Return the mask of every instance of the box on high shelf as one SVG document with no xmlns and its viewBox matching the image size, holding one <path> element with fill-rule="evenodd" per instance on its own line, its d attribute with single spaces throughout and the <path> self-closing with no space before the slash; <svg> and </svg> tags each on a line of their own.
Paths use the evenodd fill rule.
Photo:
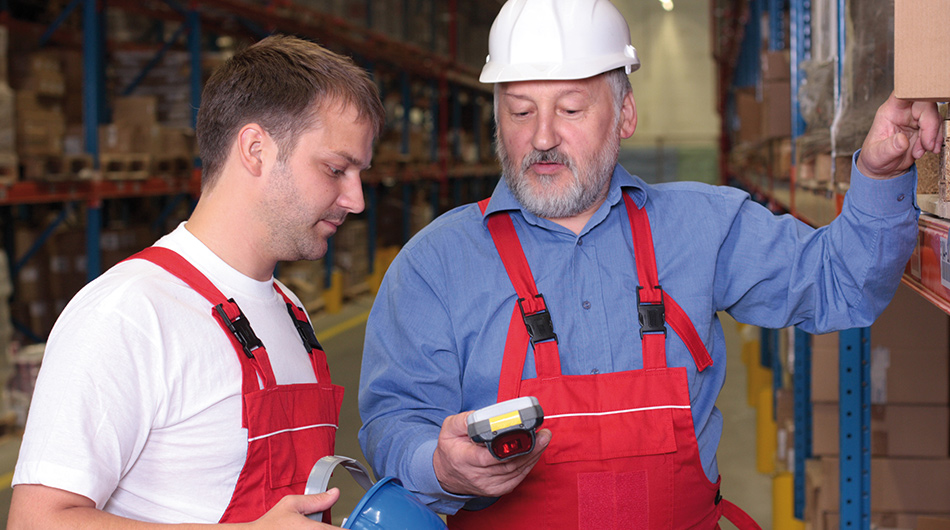
<svg viewBox="0 0 950 530">
<path fill-rule="evenodd" d="M 63 140 L 66 128 L 65 119 L 60 106 L 48 103 L 39 96 L 35 91 L 19 90 L 15 94 L 16 104 L 16 135 L 17 151 L 20 156 L 41 156 L 48 155 L 57 156 L 63 154 Z"/>
<path fill-rule="evenodd" d="M 787 78 L 762 82 L 762 88 L 761 137 L 765 139 L 790 136 L 791 132 L 791 94 L 790 82 Z"/>
<path fill-rule="evenodd" d="M 157 113 L 158 99 L 154 96 L 125 96 L 116 98 L 113 104 L 112 122 L 117 124 L 138 125 L 151 126 L 157 124 Z"/>
<path fill-rule="evenodd" d="M 872 456 L 942 458 L 950 457 L 950 439 L 948 435 L 950 420 L 950 408 L 946 405 L 872 405 L 871 410 L 870 440 Z M 812 451 L 814 456 L 838 456 L 840 420 L 838 403 L 812 403 L 813 426 L 812 431 Z"/>
<path fill-rule="evenodd" d="M 928 99 L 934 101 L 950 101 L 950 68 L 946 68 L 946 60 L 950 55 L 950 39 L 947 38 L 946 21 L 950 15 L 950 0 L 894 0 L 894 93 L 898 98 L 919 99 Z"/>
<path fill-rule="evenodd" d="M 0 80 L 0 153 L 14 153 L 16 148 L 16 99 L 13 90 L 4 82 Z"/>
<path fill-rule="evenodd" d="M 784 81 L 788 83 L 791 71 L 790 67 L 789 50 L 762 50 L 760 58 L 762 77 L 762 81 Z"/>
<path fill-rule="evenodd" d="M 0 25 L 0 83 L 8 83 L 9 79 L 8 65 L 9 55 L 9 35 L 8 28 L 4 25 Z"/>
<path fill-rule="evenodd" d="M 56 98 L 62 98 L 66 92 L 66 83 L 61 58 L 58 52 L 54 50 L 41 50 L 23 54 L 14 54 L 11 58 L 11 75 L 10 79 L 15 89 L 32 91 L 43 97 Z"/>
<path fill-rule="evenodd" d="M 736 140 L 736 143 L 758 142 L 761 138 L 761 130 L 763 117 L 763 110 L 761 102 L 757 100 L 754 88 L 739 88 L 735 90 L 736 123 L 733 128 Z"/>
<path fill-rule="evenodd" d="M 99 126 L 99 143 L 100 153 L 107 154 L 152 154 L 160 151 L 162 137 L 161 126 L 154 124 L 132 123 L 114 123 Z"/>
<path fill-rule="evenodd" d="M 871 399 L 874 404 L 914 404 L 947 405 L 950 400 L 950 374 L 949 358 L 950 317 L 901 283 L 894 298 L 871 328 L 870 336 L 871 344 Z M 813 336 L 812 349 L 812 401 L 817 402 L 837 402 L 839 398 L 839 366 L 838 333 Z"/>
</svg>

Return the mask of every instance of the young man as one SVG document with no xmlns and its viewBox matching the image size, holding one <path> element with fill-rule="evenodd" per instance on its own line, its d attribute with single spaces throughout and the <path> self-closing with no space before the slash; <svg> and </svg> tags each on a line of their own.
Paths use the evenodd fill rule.
<svg viewBox="0 0 950 530">
<path fill-rule="evenodd" d="M 63 312 L 51 335 L 36 388 L 15 473 L 9 528 L 149 528 L 162 524 L 252 523 L 253 528 L 324 528 L 304 516 L 332 506 L 339 492 L 302 496 L 309 470 L 318 458 L 332 453 L 343 389 L 331 383 L 325 357 L 298 299 L 272 276 L 278 261 L 319 258 L 346 215 L 363 210 L 360 173 L 370 165 L 373 143 L 385 116 L 373 81 L 351 61 L 308 41 L 274 35 L 235 55 L 212 76 L 204 90 L 196 131 L 204 168 L 201 195 L 192 217 L 148 249 L 111 269 L 80 291 Z"/>
<path fill-rule="evenodd" d="M 791 217 L 774 215 L 737 189 L 688 182 L 651 186 L 617 165 L 619 142 L 635 133 L 637 114 L 627 75 L 640 66 L 624 19 L 608 0 L 508 0 L 494 22 L 481 81 L 495 83 L 497 150 L 505 173 L 488 202 L 461 207 L 437 219 L 407 244 L 387 273 L 368 322 L 360 388 L 362 449 L 379 475 L 394 475 L 449 517 L 452 528 L 715 528 L 723 514 L 745 529 L 755 524 L 720 496 L 716 455 L 723 422 L 714 404 L 726 376 L 725 342 L 716 313 L 725 310 L 741 322 L 775 328 L 798 325 L 814 333 L 869 325 L 892 298 L 917 236 L 914 160 L 928 150 L 939 150 L 936 106 L 890 99 L 882 106 L 852 170 L 851 188 L 840 217 L 817 231 Z M 532 452 L 500 463 L 466 435 L 467 412 L 517 396 L 537 396 L 546 416 Z"/>
</svg>

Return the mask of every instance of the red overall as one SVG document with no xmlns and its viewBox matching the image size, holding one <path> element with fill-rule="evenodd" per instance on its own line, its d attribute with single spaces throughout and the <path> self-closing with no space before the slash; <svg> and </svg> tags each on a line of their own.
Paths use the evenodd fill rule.
<svg viewBox="0 0 950 530">
<path fill-rule="evenodd" d="M 519 528 L 638 529 L 718 528 L 719 517 L 725 516 L 742 529 L 760 528 L 746 514 L 719 496 L 719 482 L 710 483 L 701 464 L 691 413 L 686 367 L 667 367 L 665 351 L 665 324 L 669 324 L 687 345 L 700 371 L 713 363 L 687 315 L 659 285 L 648 217 L 625 193 L 624 198 L 631 225 L 639 284 L 638 292 L 644 369 L 602 374 L 562 375 L 557 342 L 543 298 L 538 292 L 510 216 L 500 213 L 488 218 L 488 227 L 520 300 L 513 312 L 506 341 L 497 401 L 523 396 L 537 396 L 545 412 L 544 427 L 552 431 L 552 439 L 535 468 L 513 492 L 481 511 L 461 511 L 448 519 L 452 529 Z M 529 340 L 534 344 L 536 379 L 521 380 Z"/>
<path fill-rule="evenodd" d="M 160 247 L 149 247 L 129 259 L 145 259 L 160 266 L 186 283 L 210 302 L 212 315 L 225 332 L 235 349 L 242 368 L 242 390 L 243 404 L 242 427 L 247 429 L 248 442 L 247 455 L 229 504 L 220 519 L 221 523 L 249 522 L 258 519 L 287 494 L 303 494 L 312 465 L 320 458 L 334 453 L 335 435 L 344 389 L 331 383 L 326 356 L 315 336 L 303 309 L 295 305 L 275 282 L 274 286 L 286 302 L 288 311 L 310 357 L 317 383 L 305 384 L 277 385 L 266 350 L 233 299 L 228 299 L 201 273 L 176 252 Z M 324 522 L 330 523 L 329 511 L 324 511 Z"/>
</svg>

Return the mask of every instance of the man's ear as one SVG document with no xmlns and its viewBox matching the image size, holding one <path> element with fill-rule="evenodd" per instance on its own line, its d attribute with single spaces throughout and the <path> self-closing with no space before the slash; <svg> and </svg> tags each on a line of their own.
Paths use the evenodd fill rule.
<svg viewBox="0 0 950 530">
<path fill-rule="evenodd" d="M 251 174 L 255 176 L 261 176 L 264 163 L 263 156 L 263 148 L 267 134 L 259 124 L 253 123 L 243 125 L 238 134 L 238 157 L 243 167 Z"/>
<path fill-rule="evenodd" d="M 631 137 L 636 129 L 637 121 L 637 114 L 635 101 L 632 92 L 628 92 L 623 100 L 621 111 L 621 119 L 620 128 L 621 138 L 625 139 Z"/>
</svg>

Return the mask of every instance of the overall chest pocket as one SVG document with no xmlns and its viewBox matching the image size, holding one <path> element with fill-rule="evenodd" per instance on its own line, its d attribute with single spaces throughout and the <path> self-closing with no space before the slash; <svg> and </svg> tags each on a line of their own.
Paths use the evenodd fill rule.
<svg viewBox="0 0 950 530">
<path fill-rule="evenodd" d="M 688 395 L 677 397 L 668 384 L 671 378 L 680 379 L 673 370 L 643 370 L 597 375 L 567 376 L 541 381 L 535 379 L 523 381 L 521 395 L 536 395 L 545 413 L 543 428 L 551 429 L 553 439 L 542 457 L 546 463 L 557 463 L 669 454 L 677 451 L 677 445 L 673 414 L 675 410 L 689 409 Z"/>
<path fill-rule="evenodd" d="M 336 431 L 338 427 L 340 406 L 342 402 L 343 388 L 335 385 L 300 384 L 296 385 L 283 385 L 258 393 L 247 394 L 246 399 L 249 421 L 253 410 L 262 424 L 260 430 L 266 438 L 266 478 L 268 487 L 276 489 L 298 484 L 305 484 L 313 465 L 319 458 L 333 454 Z"/>
</svg>

